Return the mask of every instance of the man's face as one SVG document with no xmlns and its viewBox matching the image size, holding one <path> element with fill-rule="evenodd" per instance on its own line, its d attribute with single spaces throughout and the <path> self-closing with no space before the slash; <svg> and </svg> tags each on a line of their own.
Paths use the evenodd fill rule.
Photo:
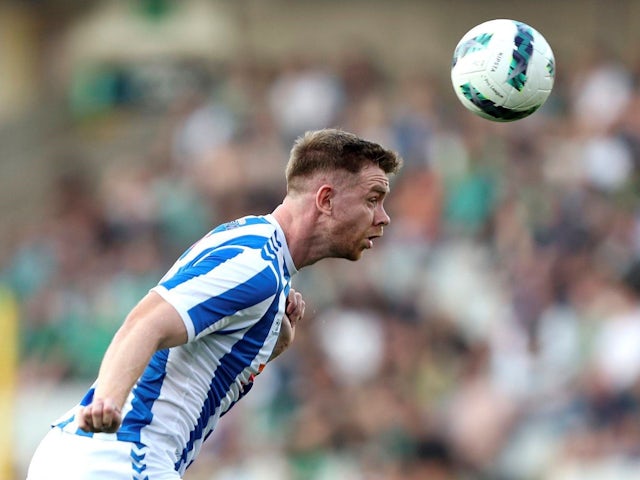
<svg viewBox="0 0 640 480">
<path fill-rule="evenodd" d="M 332 245 L 332 256 L 352 260 L 358 260 L 365 249 L 372 248 L 374 239 L 382 236 L 384 226 L 390 224 L 390 219 L 383 207 L 383 202 L 389 190 L 389 179 L 382 169 L 374 165 L 368 165 L 355 176 L 350 176 L 348 181 L 336 185 L 333 199 L 332 222 L 329 234 Z"/>
</svg>

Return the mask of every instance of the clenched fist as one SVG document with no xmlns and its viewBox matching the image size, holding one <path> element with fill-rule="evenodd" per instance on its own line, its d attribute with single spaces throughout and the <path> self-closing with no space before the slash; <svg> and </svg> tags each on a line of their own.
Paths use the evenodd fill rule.
<svg viewBox="0 0 640 480">
<path fill-rule="evenodd" d="M 113 433 L 117 431 L 122 421 L 122 414 L 120 408 L 110 399 L 95 399 L 88 405 L 80 408 L 76 414 L 79 428 L 85 431 L 97 433 L 99 432 L 108 433 Z"/>
</svg>

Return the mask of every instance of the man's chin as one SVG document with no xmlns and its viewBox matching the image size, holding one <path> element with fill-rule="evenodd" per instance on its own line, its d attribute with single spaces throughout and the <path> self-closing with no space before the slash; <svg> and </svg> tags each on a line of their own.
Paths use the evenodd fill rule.
<svg viewBox="0 0 640 480">
<path fill-rule="evenodd" d="M 363 253 L 368 248 L 365 246 L 360 246 L 349 250 L 335 251 L 333 255 L 330 255 L 334 258 L 340 258 L 352 261 L 357 261 L 362 257 Z"/>
<path fill-rule="evenodd" d="M 345 258 L 351 261 L 356 261 L 360 259 L 363 255 L 363 254 L 366 249 L 363 248 L 354 252 L 349 256 L 346 256 Z"/>
<path fill-rule="evenodd" d="M 358 261 L 362 256 L 362 251 L 358 251 L 360 252 L 353 252 L 334 255 L 333 258 L 338 258 L 350 261 Z"/>
</svg>

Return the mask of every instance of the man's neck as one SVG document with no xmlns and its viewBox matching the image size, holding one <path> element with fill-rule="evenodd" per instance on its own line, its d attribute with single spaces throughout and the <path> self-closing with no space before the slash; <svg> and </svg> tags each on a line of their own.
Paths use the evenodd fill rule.
<svg viewBox="0 0 640 480">
<path fill-rule="evenodd" d="M 285 200 L 271 213 L 281 227 L 284 233 L 291 256 L 296 267 L 299 270 L 304 267 L 314 263 L 323 257 L 321 250 L 326 241 L 318 230 L 318 225 L 315 210 L 297 199 L 285 198 Z"/>
</svg>

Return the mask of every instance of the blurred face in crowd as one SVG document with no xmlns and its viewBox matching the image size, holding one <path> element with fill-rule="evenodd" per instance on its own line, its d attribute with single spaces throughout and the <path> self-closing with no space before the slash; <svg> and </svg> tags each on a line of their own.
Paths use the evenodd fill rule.
<svg viewBox="0 0 640 480">
<path fill-rule="evenodd" d="M 372 248 L 375 240 L 383 235 L 383 227 L 390 223 L 390 219 L 383 207 L 384 200 L 389 190 L 389 180 L 387 174 L 378 166 L 374 164 L 368 164 L 359 172 L 355 174 L 344 172 L 336 173 L 338 179 L 331 191 L 327 200 L 328 214 L 328 239 L 330 244 L 331 256 L 353 260 L 358 260 L 365 249 Z"/>
</svg>

